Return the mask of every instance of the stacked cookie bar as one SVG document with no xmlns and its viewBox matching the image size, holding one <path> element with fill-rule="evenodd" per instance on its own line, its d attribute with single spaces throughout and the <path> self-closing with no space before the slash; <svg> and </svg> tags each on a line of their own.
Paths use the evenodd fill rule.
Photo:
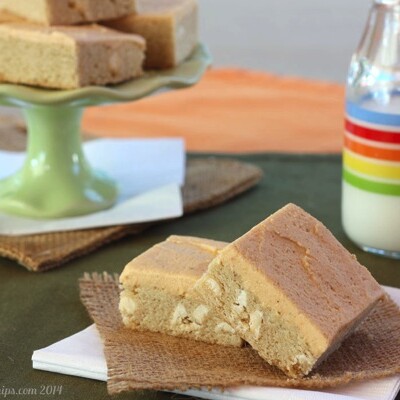
<svg viewBox="0 0 400 400">
<path fill-rule="evenodd" d="M 204 239 L 173 237 L 151 249 L 128 264 L 121 277 L 122 291 L 120 306 L 123 321 L 128 328 L 155 331 L 213 343 L 238 346 L 242 343 L 239 338 L 251 345 L 266 362 L 279 368 L 290 377 L 300 377 L 308 374 L 340 346 L 343 340 L 354 331 L 385 294 L 370 274 L 333 236 L 325 226 L 299 207 L 290 204 L 277 212 L 229 245 Z"/>
<path fill-rule="evenodd" d="M 71 25 L 95 22 L 102 20 L 116 18 L 135 12 L 135 1 L 133 0 L 74 0 L 2 0 L 2 7 L 8 11 L 31 21 L 46 25 Z"/>
<path fill-rule="evenodd" d="M 122 34 L 97 25 L 93 25 L 85 27 L 65 26 L 55 27 L 42 27 L 37 25 L 25 23 L 0 24 L 0 80 L 2 81 L 61 89 L 69 89 L 92 85 L 102 85 L 121 82 L 141 75 L 144 57 L 145 41 L 139 36 Z"/>
<path fill-rule="evenodd" d="M 161 69 L 174 67 L 183 61 L 193 50 L 198 41 L 198 7 L 197 0 L 138 0 L 136 3 L 136 12 L 124 17 L 106 22 L 109 27 L 129 33 L 138 34 L 146 39 L 147 49 L 145 63 L 145 68 L 150 69 Z"/>
<path fill-rule="evenodd" d="M 0 4 L 0 82 L 6 82 L 39 86 L 57 89 L 71 89 L 85 86 L 113 84 L 136 78 L 143 74 L 143 69 L 161 69 L 173 67 L 185 60 L 193 51 L 198 41 L 197 16 L 197 0 L 91 0 L 3 0 Z"/>
</svg>

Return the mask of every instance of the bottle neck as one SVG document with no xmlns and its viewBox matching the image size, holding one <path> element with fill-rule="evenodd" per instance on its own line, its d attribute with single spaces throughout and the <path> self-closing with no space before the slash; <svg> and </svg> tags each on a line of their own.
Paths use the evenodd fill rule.
<svg viewBox="0 0 400 400">
<path fill-rule="evenodd" d="M 399 44 L 400 32 L 400 0 L 374 0 L 374 5 L 371 10 L 368 23 L 362 39 L 358 49 L 358 54 L 363 57 L 376 66 L 385 67 L 400 67 L 400 48 Z"/>
<path fill-rule="evenodd" d="M 374 0 L 374 3 L 377 5 L 381 5 L 396 6 L 400 5 L 400 0 Z"/>
<path fill-rule="evenodd" d="M 360 44 L 352 59 L 348 77 L 348 84 L 349 92 L 357 98 L 363 98 L 373 92 L 376 102 L 389 103 L 393 93 L 400 93 L 400 0 L 374 0 L 372 8 L 370 12 L 369 19 Z"/>
<path fill-rule="evenodd" d="M 397 18 L 400 11 L 400 0 L 373 0 L 373 2 L 372 13 L 383 14 L 391 14 L 396 16 Z"/>
</svg>

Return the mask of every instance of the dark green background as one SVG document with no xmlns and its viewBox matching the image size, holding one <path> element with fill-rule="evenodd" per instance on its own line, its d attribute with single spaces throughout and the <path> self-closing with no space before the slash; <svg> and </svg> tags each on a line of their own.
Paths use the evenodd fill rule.
<svg viewBox="0 0 400 400">
<path fill-rule="evenodd" d="M 140 235 L 127 238 L 100 250 L 95 253 L 71 262 L 56 270 L 41 274 L 30 273 L 12 261 L 0 259 L 0 397 L 2 388 L 38 388 L 42 385 L 63 385 L 62 396 L 53 396 L 65 399 L 107 399 L 106 383 L 32 370 L 31 357 L 33 351 L 46 346 L 86 328 L 91 322 L 80 302 L 77 282 L 84 272 L 120 272 L 128 261 L 154 244 L 173 234 L 202 236 L 225 241 L 233 240 L 288 202 L 293 202 L 301 206 L 323 222 L 349 250 L 357 255 L 361 263 L 365 264 L 381 284 L 400 287 L 400 262 L 362 253 L 346 238 L 341 228 L 340 213 L 341 160 L 339 156 L 314 156 L 261 154 L 236 157 L 260 166 L 266 175 L 258 187 L 222 206 L 154 227 Z M 171 394 L 151 392 L 136 392 L 113 397 L 117 399 L 171 399 Z M 177 395 L 173 398 L 185 398 Z"/>
</svg>

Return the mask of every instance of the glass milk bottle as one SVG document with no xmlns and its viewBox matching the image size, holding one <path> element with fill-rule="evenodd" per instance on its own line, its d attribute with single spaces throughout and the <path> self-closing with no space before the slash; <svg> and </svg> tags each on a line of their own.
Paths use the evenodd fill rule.
<svg viewBox="0 0 400 400">
<path fill-rule="evenodd" d="M 400 0 L 374 0 L 367 25 L 358 49 L 351 61 L 347 85 L 345 132 L 343 158 L 342 216 L 342 221 L 345 232 L 352 241 L 366 251 L 394 258 L 400 258 Z"/>
</svg>

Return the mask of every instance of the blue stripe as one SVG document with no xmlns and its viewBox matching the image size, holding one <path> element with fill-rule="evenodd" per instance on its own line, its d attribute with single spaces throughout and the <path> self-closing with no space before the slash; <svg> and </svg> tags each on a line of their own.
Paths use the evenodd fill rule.
<svg viewBox="0 0 400 400">
<path fill-rule="evenodd" d="M 349 116 L 359 120 L 364 121 L 369 123 L 396 127 L 400 126 L 400 114 L 394 114 L 384 113 L 373 111 L 367 110 L 354 103 L 350 101 L 346 101 L 346 111 Z"/>
</svg>

